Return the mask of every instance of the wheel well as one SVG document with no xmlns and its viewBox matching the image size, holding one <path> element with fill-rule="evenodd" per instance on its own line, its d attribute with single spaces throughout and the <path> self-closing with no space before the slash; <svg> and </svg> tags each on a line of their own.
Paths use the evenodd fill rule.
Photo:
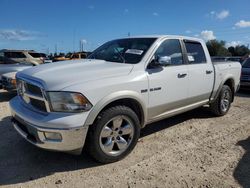
<svg viewBox="0 0 250 188">
<path fill-rule="evenodd" d="M 144 113 L 140 103 L 134 99 L 126 98 L 124 99 L 119 99 L 108 104 L 108 105 L 103 108 L 101 112 L 111 107 L 122 105 L 122 106 L 126 106 L 132 109 L 136 114 L 137 115 L 141 125 L 141 127 L 144 123 Z"/>
<path fill-rule="evenodd" d="M 234 80 L 233 79 L 229 79 L 223 84 L 229 86 L 232 92 L 232 103 L 234 100 L 234 92 L 235 94 L 234 90 L 235 92 L 234 84 Z"/>
</svg>

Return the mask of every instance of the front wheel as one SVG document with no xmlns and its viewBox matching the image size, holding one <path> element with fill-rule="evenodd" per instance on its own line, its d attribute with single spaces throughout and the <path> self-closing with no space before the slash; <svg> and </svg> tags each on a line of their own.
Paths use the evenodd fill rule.
<svg viewBox="0 0 250 188">
<path fill-rule="evenodd" d="M 217 116 L 222 116 L 226 114 L 229 110 L 231 105 L 232 99 L 232 92 L 229 86 L 227 85 L 223 85 L 223 86 L 218 97 L 217 98 L 210 106 L 211 111 Z"/>
<path fill-rule="evenodd" d="M 90 128 L 88 136 L 88 146 L 90 154 L 94 159 L 102 163 L 109 163 L 117 161 L 125 157 L 132 151 L 136 144 L 138 140 L 140 133 L 140 125 L 139 120 L 135 112 L 131 109 L 125 106 L 115 106 L 117 107 L 112 107 L 102 112 L 98 117 L 96 121 Z"/>
</svg>

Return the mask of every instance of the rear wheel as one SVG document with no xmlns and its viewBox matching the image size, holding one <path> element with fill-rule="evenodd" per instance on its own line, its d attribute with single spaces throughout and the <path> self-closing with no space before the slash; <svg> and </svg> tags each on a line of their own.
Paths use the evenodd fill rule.
<svg viewBox="0 0 250 188">
<path fill-rule="evenodd" d="M 98 117 L 95 123 L 90 127 L 90 131 L 88 135 L 88 146 L 90 154 L 94 159 L 100 162 L 105 163 L 109 163 L 117 161 L 125 157 L 132 151 L 136 144 L 138 140 L 140 133 L 140 125 L 139 120 L 135 112 L 131 109 L 125 106 L 115 106 L 117 107 L 112 107 L 102 112 Z"/>
<path fill-rule="evenodd" d="M 219 96 L 217 98 L 210 106 L 211 111 L 217 116 L 222 116 L 226 114 L 229 110 L 231 105 L 232 99 L 232 92 L 229 86 L 228 85 L 224 85 L 221 90 Z"/>
</svg>

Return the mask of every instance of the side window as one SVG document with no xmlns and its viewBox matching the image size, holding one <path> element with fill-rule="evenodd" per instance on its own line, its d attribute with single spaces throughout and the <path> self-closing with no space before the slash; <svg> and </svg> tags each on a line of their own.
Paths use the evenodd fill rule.
<svg viewBox="0 0 250 188">
<path fill-rule="evenodd" d="M 86 58 L 86 54 L 85 53 L 81 53 L 81 59 L 85 59 Z"/>
<path fill-rule="evenodd" d="M 10 58 L 26 58 L 26 56 L 21 52 L 5 52 L 5 57 Z"/>
<path fill-rule="evenodd" d="M 14 58 L 25 58 L 27 57 L 23 54 L 25 53 L 20 52 L 16 52 L 15 55 L 16 57 Z"/>
<path fill-rule="evenodd" d="M 79 59 L 79 54 L 74 54 L 72 57 L 72 59 Z"/>
<path fill-rule="evenodd" d="M 194 64 L 207 63 L 206 58 L 203 48 L 201 44 L 197 42 L 185 42 L 185 44 L 187 52 L 188 60 L 190 64 Z"/>
<path fill-rule="evenodd" d="M 167 39 L 161 44 L 155 53 L 155 57 L 157 58 L 167 56 L 171 61 L 171 65 L 179 65 L 183 64 L 183 56 L 181 47 L 180 42 L 178 39 Z"/>
</svg>

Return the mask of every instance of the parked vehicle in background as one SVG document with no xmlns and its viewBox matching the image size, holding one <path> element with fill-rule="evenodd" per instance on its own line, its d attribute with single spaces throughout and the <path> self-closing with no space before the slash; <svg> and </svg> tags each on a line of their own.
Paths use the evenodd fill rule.
<svg viewBox="0 0 250 188">
<path fill-rule="evenodd" d="M 19 63 L 10 59 L 3 57 L 0 56 L 0 88 L 2 88 L 2 75 L 7 73 L 14 72 L 22 71 L 22 70 L 33 67 L 33 64 L 25 62 Z"/>
<path fill-rule="evenodd" d="M 53 60 L 53 62 L 62 61 L 69 60 L 84 59 L 87 57 L 87 53 L 85 52 L 78 52 L 74 53 L 70 53 L 65 56 L 55 57 Z"/>
<path fill-rule="evenodd" d="M 250 88 L 250 58 L 246 59 L 242 64 L 242 70 L 240 82 L 241 88 Z"/>
<path fill-rule="evenodd" d="M 102 163 L 108 163 L 117 161 L 128 155 L 134 148 L 138 140 L 141 128 L 150 123 L 206 105 L 210 106 L 211 111 L 217 116 L 224 116 L 229 110 L 231 104 L 234 100 L 234 95 L 239 87 L 240 80 L 241 66 L 238 62 L 212 62 L 204 40 L 179 36 L 144 36 L 114 40 L 106 43 L 97 49 L 85 60 L 68 61 L 39 66 L 17 73 L 17 80 L 18 96 L 12 99 L 10 103 L 13 124 L 18 133 L 31 143 L 38 147 L 46 149 L 80 154 L 86 140 L 86 147 L 93 158 Z"/>
<path fill-rule="evenodd" d="M 38 65 L 44 63 L 44 59 L 46 58 L 46 54 L 40 53 L 38 53 L 32 50 L 1 50 L 0 52 L 0 56 L 7 58 L 16 62 L 27 62 L 31 63 L 35 65 Z"/>
<path fill-rule="evenodd" d="M 210 58 L 213 60 L 211 61 L 223 62 L 230 61 L 234 61 L 242 63 L 243 61 L 243 57 L 237 56 L 231 56 L 227 57 L 221 56 L 214 56 Z"/>
<path fill-rule="evenodd" d="M 9 72 L 11 73 L 7 73 L 3 74 L 1 78 L 2 82 L 2 87 L 4 90 L 11 91 L 16 91 L 16 77 L 15 77 L 17 72 Z"/>
</svg>

